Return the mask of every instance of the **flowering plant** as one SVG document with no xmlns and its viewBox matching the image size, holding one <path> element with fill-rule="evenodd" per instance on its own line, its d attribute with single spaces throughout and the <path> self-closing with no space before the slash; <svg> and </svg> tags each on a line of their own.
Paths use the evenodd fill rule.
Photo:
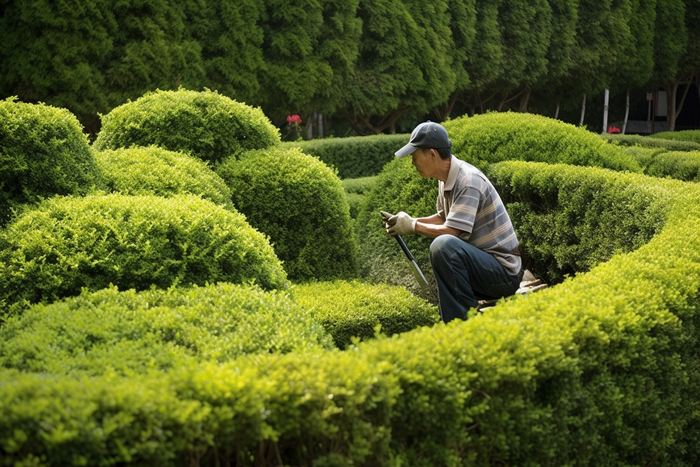
<svg viewBox="0 0 700 467">
<path fill-rule="evenodd" d="M 299 132 L 299 125 L 303 122 L 299 115 L 295 114 L 287 116 L 288 128 L 288 133 L 295 132 L 297 141 L 300 137 Z"/>
<path fill-rule="evenodd" d="M 611 126 L 609 126 L 608 131 L 609 134 L 617 134 L 621 133 L 621 130 L 619 128 Z"/>
</svg>

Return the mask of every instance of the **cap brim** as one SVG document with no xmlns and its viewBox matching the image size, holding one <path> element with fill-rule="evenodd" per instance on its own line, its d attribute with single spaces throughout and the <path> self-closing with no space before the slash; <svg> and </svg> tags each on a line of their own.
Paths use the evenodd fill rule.
<svg viewBox="0 0 700 467">
<path fill-rule="evenodd" d="M 395 152 L 395 156 L 398 158 L 404 157 L 410 155 L 418 149 L 418 147 L 413 145 L 410 143 Z"/>
</svg>

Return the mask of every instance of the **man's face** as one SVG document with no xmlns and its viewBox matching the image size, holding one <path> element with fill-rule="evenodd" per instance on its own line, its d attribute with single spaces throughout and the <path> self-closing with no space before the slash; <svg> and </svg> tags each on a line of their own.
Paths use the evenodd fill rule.
<svg viewBox="0 0 700 467">
<path fill-rule="evenodd" d="M 421 177 L 426 178 L 430 178 L 432 175 L 434 162 L 434 158 L 431 150 L 424 148 L 417 148 L 415 152 L 412 153 L 412 163 L 416 168 Z"/>
</svg>

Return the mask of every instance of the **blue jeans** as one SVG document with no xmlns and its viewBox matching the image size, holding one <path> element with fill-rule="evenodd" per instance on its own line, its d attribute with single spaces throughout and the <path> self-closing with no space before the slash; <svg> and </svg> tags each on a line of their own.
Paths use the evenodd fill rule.
<svg viewBox="0 0 700 467">
<path fill-rule="evenodd" d="M 517 275 L 511 275 L 494 257 L 480 249 L 452 235 L 442 235 L 435 238 L 430 247 L 430 258 L 438 289 L 439 307 L 442 320 L 446 323 L 456 318 L 467 319 L 467 310 L 476 307 L 479 299 L 496 299 L 514 294 L 519 287 L 522 276 L 522 271 Z"/>
</svg>

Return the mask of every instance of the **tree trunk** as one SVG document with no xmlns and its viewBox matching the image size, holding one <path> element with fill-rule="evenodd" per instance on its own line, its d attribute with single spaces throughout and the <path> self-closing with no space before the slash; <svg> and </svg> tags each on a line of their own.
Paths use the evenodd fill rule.
<svg viewBox="0 0 700 467">
<path fill-rule="evenodd" d="M 626 106 L 625 115 L 623 123 L 623 127 L 621 132 L 622 134 L 626 134 L 626 126 L 628 121 L 630 105 L 630 93 L 629 88 L 626 94 Z"/>
<path fill-rule="evenodd" d="M 526 89 L 524 94 L 520 101 L 519 112 L 523 113 L 527 113 L 528 109 L 529 100 L 531 93 L 531 92 L 530 88 Z"/>
<path fill-rule="evenodd" d="M 667 117 L 669 125 L 669 131 L 675 131 L 676 121 L 681 112 L 694 77 L 694 72 L 676 81 L 673 85 L 666 88 L 668 94 L 669 88 L 672 95 L 667 96 Z M 687 83 L 679 104 L 677 106 L 676 103 L 679 84 L 680 85 L 684 83 Z"/>
<path fill-rule="evenodd" d="M 609 105 L 609 90 L 605 88 L 604 97 L 604 104 L 603 125 L 603 133 L 607 132 L 608 127 Z"/>
<path fill-rule="evenodd" d="M 586 93 L 584 93 L 583 96 L 582 107 L 580 121 L 580 126 L 583 126 L 585 116 L 586 104 Z"/>
<path fill-rule="evenodd" d="M 458 99 L 459 95 L 459 91 L 454 91 L 449 100 L 445 103 L 440 106 L 433 108 L 432 111 L 437 120 L 441 122 L 445 120 L 450 117 L 452 111 Z"/>
<path fill-rule="evenodd" d="M 554 119 L 558 119 L 559 111 L 560 113 L 560 103 L 558 100 L 555 113 L 554 118 Z"/>
</svg>

